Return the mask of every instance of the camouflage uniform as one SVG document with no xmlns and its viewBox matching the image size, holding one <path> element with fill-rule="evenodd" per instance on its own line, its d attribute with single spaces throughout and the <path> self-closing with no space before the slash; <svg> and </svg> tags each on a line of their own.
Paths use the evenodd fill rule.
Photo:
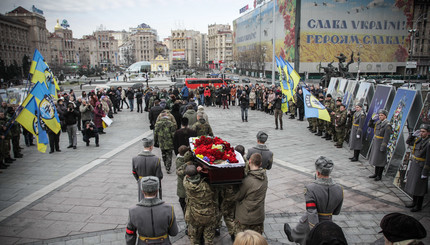
<svg viewBox="0 0 430 245">
<path fill-rule="evenodd" d="M 343 111 L 339 110 L 336 114 L 335 124 L 335 128 L 337 141 L 336 146 L 338 147 L 342 147 L 344 141 L 345 135 L 346 125 L 347 115 L 347 111 L 346 109 Z"/>
<path fill-rule="evenodd" d="M 1 140 L 1 144 L 0 146 L 1 150 L 2 158 L 7 163 L 12 163 L 10 155 L 10 144 L 11 136 L 11 132 L 10 130 L 4 135 L 4 139 Z M 9 120 L 7 119 L 9 118 L 3 117 L 5 118 L 0 118 L 0 125 L 2 125 L 5 134 L 8 128 L 7 124 Z"/>
<path fill-rule="evenodd" d="M 213 240 L 215 235 L 216 221 L 216 212 L 217 206 L 215 198 L 215 194 L 207 182 L 198 174 L 192 177 L 186 177 L 183 182 L 186 193 L 186 204 L 187 202 L 185 220 L 188 225 L 188 233 L 192 244 L 200 244 L 200 239 L 203 233 L 205 244 L 209 245 L 213 244 Z"/>
<path fill-rule="evenodd" d="M 15 158 L 22 158 L 21 150 L 19 146 L 19 142 L 21 133 L 21 127 L 19 123 L 17 122 L 15 122 L 12 126 L 10 132 L 11 130 L 11 137 L 13 149 L 13 153 Z"/>
<path fill-rule="evenodd" d="M 330 122 L 326 121 L 324 121 L 324 128 L 326 133 L 325 138 L 331 139 L 329 138 L 334 135 L 334 130 L 333 123 L 334 117 L 331 116 L 331 120 Z M 329 113 L 329 114 L 334 111 L 336 107 L 334 102 L 331 98 L 331 100 L 326 100 L 324 105 Z"/>
<path fill-rule="evenodd" d="M 0 138 L 0 165 L 7 157 L 7 153 L 8 151 L 6 141 L 6 135 L 3 135 L 6 133 L 7 127 L 6 128 L 7 119 L 5 118 L 0 118 L 0 128 L 1 136 L 4 138 Z"/>
<path fill-rule="evenodd" d="M 293 102 L 293 99 L 291 99 L 288 101 L 289 111 L 291 114 L 290 119 L 294 119 L 294 118 L 296 115 L 296 106 L 295 102 Z M 297 96 L 295 95 L 294 95 L 294 101 L 298 101 L 297 100 Z"/>
<path fill-rule="evenodd" d="M 235 196 L 236 190 L 234 189 L 234 185 L 224 185 L 217 187 L 218 189 L 218 196 L 217 194 L 218 199 L 219 213 L 218 211 L 217 220 L 218 228 L 221 227 L 222 221 L 222 217 L 224 217 L 224 221 L 228 229 L 229 235 L 234 235 L 234 228 L 235 226 L 234 221 L 235 207 L 236 203 L 235 200 Z"/>
<path fill-rule="evenodd" d="M 173 137 L 176 130 L 176 127 L 168 117 L 162 117 L 155 125 L 154 138 L 158 139 L 159 146 L 162 153 L 162 156 L 164 164 L 169 174 L 170 170 L 172 161 L 172 151 L 174 148 L 173 141 Z"/>
<path fill-rule="evenodd" d="M 199 137 L 203 135 L 208 136 L 214 136 L 210 125 L 206 121 L 204 118 L 200 118 L 200 120 L 193 125 L 192 124 L 192 129 L 196 131 L 197 135 L 197 137 Z"/>
</svg>

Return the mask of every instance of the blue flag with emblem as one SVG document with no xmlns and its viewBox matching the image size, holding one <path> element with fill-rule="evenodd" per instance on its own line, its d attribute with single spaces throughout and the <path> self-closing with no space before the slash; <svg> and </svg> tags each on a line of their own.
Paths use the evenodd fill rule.
<svg viewBox="0 0 430 245">
<path fill-rule="evenodd" d="M 21 124 L 24 128 L 35 136 L 37 140 L 37 147 L 40 152 L 46 152 L 47 146 L 49 142 L 47 134 L 43 127 L 43 123 L 41 119 L 41 114 L 35 98 L 35 97 L 31 96 L 27 96 L 20 108 L 20 111 L 16 119 L 17 122 Z"/>
<path fill-rule="evenodd" d="M 302 87 L 304 104 L 305 113 L 305 117 L 308 118 L 316 118 L 330 122 L 331 120 L 330 116 L 327 110 L 324 105 L 319 102 L 305 87 Z"/>
</svg>

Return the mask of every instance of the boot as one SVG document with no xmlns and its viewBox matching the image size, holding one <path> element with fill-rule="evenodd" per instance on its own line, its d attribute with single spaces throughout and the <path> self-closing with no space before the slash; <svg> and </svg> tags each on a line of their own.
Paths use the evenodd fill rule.
<svg viewBox="0 0 430 245">
<path fill-rule="evenodd" d="M 418 196 L 413 195 L 413 200 L 411 204 L 407 205 L 404 206 L 407 208 L 414 208 L 417 204 L 417 202 Z"/>
<path fill-rule="evenodd" d="M 328 135 L 327 133 L 323 133 L 323 136 L 320 138 L 326 139 Z"/>
<path fill-rule="evenodd" d="M 326 140 L 332 140 L 332 136 L 331 135 L 327 135 Z"/>
<path fill-rule="evenodd" d="M 6 158 L 4 162 L 7 163 L 13 163 L 13 160 L 10 158 Z"/>
<path fill-rule="evenodd" d="M 354 156 L 351 160 L 351 162 L 355 162 L 358 161 L 359 157 L 359 152 L 361 151 L 357 150 L 354 150 Z"/>
<path fill-rule="evenodd" d="M 277 131 L 278 127 L 278 121 L 276 119 L 275 124 L 276 127 L 275 128 Z"/>
<path fill-rule="evenodd" d="M 23 156 L 23 154 L 19 153 L 13 155 L 15 156 L 13 157 L 18 158 L 22 158 Z"/>
<path fill-rule="evenodd" d="M 0 169 L 7 169 L 8 165 L 3 164 L 3 161 L 1 161 L 0 164 Z"/>
<path fill-rule="evenodd" d="M 318 130 L 318 132 L 314 135 L 318 136 L 322 136 L 322 131 Z"/>
<path fill-rule="evenodd" d="M 377 175 L 374 180 L 376 181 L 380 181 L 382 179 L 382 175 L 384 168 L 385 167 L 376 167 L 377 169 Z"/>
<path fill-rule="evenodd" d="M 424 196 L 417 196 L 417 201 L 416 206 L 411 209 L 411 212 L 417 212 L 422 210 L 422 206 L 424 198 Z"/>
<path fill-rule="evenodd" d="M 288 223 L 285 223 L 284 226 L 284 231 L 287 236 L 288 240 L 291 242 L 293 242 L 294 241 L 292 236 L 292 232 L 291 228 Z"/>
</svg>

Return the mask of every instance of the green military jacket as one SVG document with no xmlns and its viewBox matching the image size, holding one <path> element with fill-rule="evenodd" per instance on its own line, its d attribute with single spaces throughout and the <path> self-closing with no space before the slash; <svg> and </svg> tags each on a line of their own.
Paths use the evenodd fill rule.
<svg viewBox="0 0 430 245">
<path fill-rule="evenodd" d="M 170 150 L 174 148 L 173 141 L 173 137 L 176 130 L 176 125 L 172 123 L 172 121 L 167 117 L 162 117 L 161 120 L 157 121 L 155 125 L 154 138 L 158 139 L 158 142 L 161 150 Z"/>
</svg>

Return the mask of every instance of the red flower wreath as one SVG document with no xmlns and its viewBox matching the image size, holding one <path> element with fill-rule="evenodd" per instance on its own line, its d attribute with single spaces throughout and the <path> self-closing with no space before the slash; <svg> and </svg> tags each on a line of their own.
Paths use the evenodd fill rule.
<svg viewBox="0 0 430 245">
<path fill-rule="evenodd" d="M 213 138 L 208 137 L 204 136 L 199 137 L 201 138 L 195 140 L 194 145 L 195 149 L 194 153 L 197 155 L 202 155 L 206 161 L 213 165 L 216 160 L 222 160 L 226 161 L 230 163 L 238 163 L 235 152 L 234 153 L 234 148 L 231 147 L 229 143 L 217 137 Z M 222 149 L 213 148 L 214 145 L 219 145 L 223 146 Z"/>
</svg>

